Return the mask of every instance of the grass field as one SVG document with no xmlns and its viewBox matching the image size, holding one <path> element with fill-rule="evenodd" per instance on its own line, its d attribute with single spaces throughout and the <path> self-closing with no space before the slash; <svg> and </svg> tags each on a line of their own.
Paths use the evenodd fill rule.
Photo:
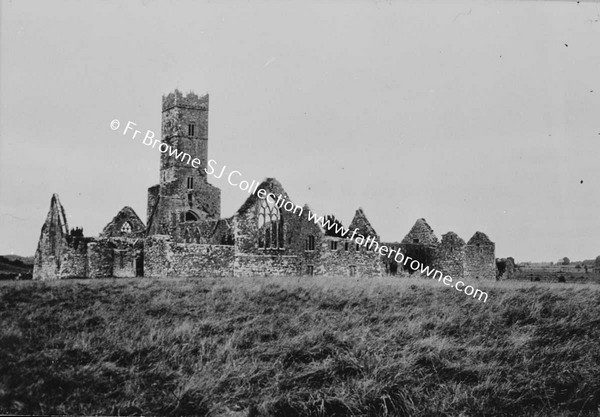
<svg viewBox="0 0 600 417">
<path fill-rule="evenodd" d="M 156 280 L 151 279 L 0 283 L 0 413 L 28 414 L 274 416 L 499 416 L 598 416 L 600 404 L 600 285 L 555 284 L 519 282 L 477 283 L 490 294 L 487 304 L 423 278 L 266 278 L 230 279 Z"/>
<path fill-rule="evenodd" d="M 514 279 L 524 281 L 532 281 L 536 280 L 540 282 L 558 282 L 560 276 L 568 283 L 593 283 L 600 284 L 600 274 L 591 268 L 590 267 L 587 273 L 583 270 L 572 268 L 556 266 L 549 267 L 527 266 L 521 266 L 515 273 Z"/>
</svg>

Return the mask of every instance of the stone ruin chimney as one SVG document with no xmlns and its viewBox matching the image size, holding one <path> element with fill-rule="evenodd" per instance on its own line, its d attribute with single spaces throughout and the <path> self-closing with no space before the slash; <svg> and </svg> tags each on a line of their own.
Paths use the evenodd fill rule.
<svg viewBox="0 0 600 417">
<path fill-rule="evenodd" d="M 58 279 L 61 263 L 62 254 L 66 251 L 68 245 L 67 236 L 69 230 L 64 209 L 60 202 L 58 194 L 53 194 L 51 201 L 50 208 L 45 222 L 42 227 L 37 249 L 34 258 L 33 280 Z"/>
</svg>

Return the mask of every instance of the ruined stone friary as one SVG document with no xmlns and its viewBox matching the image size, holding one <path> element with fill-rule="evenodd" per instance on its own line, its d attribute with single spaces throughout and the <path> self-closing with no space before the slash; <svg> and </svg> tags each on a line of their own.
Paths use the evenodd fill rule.
<svg viewBox="0 0 600 417">
<path fill-rule="evenodd" d="M 391 258 L 380 255 L 374 246 L 361 246 L 352 240 L 328 235 L 324 229 L 306 217 L 309 209 L 306 205 L 300 216 L 280 208 L 253 193 L 231 217 L 221 218 L 220 190 L 207 182 L 209 97 L 190 93 L 184 96 L 177 90 L 162 98 L 161 141 L 200 160 L 200 166 L 192 167 L 187 161 L 160 153 L 160 182 L 148 189 L 146 225 L 131 207 L 125 207 L 111 220 L 97 237 L 85 237 L 80 229 L 70 230 L 58 195 L 52 195 L 49 213 L 43 226 L 35 255 L 33 278 L 37 280 L 71 278 L 124 277 L 278 276 L 293 275 L 360 276 L 376 276 L 386 274 L 407 274 L 413 271 Z M 401 242 L 383 243 L 360 207 L 348 228 L 374 240 L 376 244 L 402 250 L 405 254 L 456 278 L 496 279 L 495 244 L 483 233 L 477 231 L 467 243 L 453 232 L 443 235 L 440 242 L 425 219 L 419 219 Z M 267 178 L 257 188 L 281 196 L 287 201 L 292 201 L 281 184 L 274 178 Z"/>
</svg>

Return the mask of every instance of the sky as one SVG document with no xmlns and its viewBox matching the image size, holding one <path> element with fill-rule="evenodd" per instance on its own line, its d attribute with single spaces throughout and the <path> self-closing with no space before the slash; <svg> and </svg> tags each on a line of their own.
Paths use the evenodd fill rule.
<svg viewBox="0 0 600 417">
<path fill-rule="evenodd" d="M 425 218 L 439 237 L 451 230 L 467 240 L 477 231 L 484 231 L 496 244 L 496 257 L 512 256 L 518 261 L 588 260 L 600 255 L 600 6 L 598 2 L 557 1 L 184 1 L 102 1 L 1 1 L 0 18 L 0 254 L 33 255 L 53 192 L 59 194 L 71 227 L 83 227 L 86 236 L 96 236 L 123 206 L 130 206 L 146 221 L 147 188 L 159 182 L 159 152 L 110 128 L 111 120 L 134 121 L 140 130 L 160 131 L 161 96 L 176 89 L 210 94 L 208 158 L 241 172 L 246 179 L 278 178 L 296 205 L 307 203 L 317 214 L 334 214 L 347 226 L 360 206 L 384 241 L 400 241 L 418 218 Z M 223 179 L 210 181 L 222 190 L 222 217 L 230 217 L 249 196 Z"/>
</svg>

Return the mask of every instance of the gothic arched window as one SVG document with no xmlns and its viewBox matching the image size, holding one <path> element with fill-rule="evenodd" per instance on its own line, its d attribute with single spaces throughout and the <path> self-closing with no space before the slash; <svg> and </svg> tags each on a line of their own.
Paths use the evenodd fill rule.
<svg viewBox="0 0 600 417">
<path fill-rule="evenodd" d="M 198 221 L 199 219 L 197 215 L 192 211 L 187 211 L 185 214 L 185 221 Z"/>
<path fill-rule="evenodd" d="M 271 248 L 275 249 L 284 247 L 284 231 L 283 218 L 279 210 L 275 205 L 275 203 L 266 199 L 261 199 L 258 214 L 258 226 L 259 230 L 258 237 L 259 248 L 263 248 L 267 249 Z"/>
</svg>

